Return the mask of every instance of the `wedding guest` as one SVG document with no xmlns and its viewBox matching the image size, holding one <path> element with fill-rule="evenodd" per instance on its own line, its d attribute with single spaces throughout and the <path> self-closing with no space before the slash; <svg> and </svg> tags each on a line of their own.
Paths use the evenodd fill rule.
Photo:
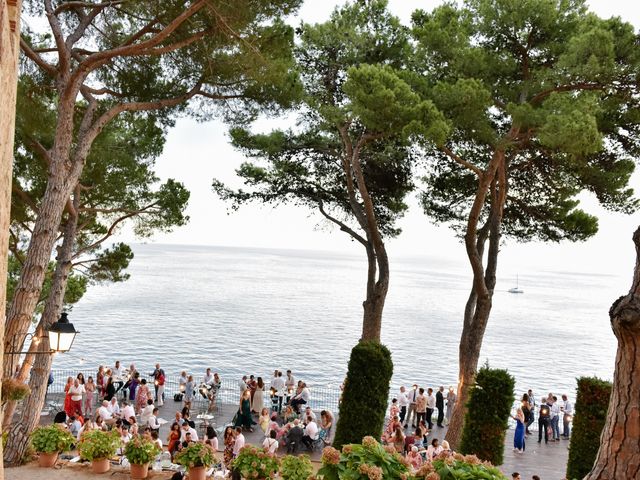
<svg viewBox="0 0 640 480">
<path fill-rule="evenodd" d="M 256 390 L 257 384 L 257 382 L 254 376 L 255 375 L 250 375 L 249 379 L 247 382 L 247 386 L 250 392 L 251 399 L 252 405 L 253 403 L 253 398 Z"/>
<path fill-rule="evenodd" d="M 301 382 L 301 389 L 299 393 L 298 393 L 291 399 L 290 404 L 297 413 L 300 413 L 299 409 L 301 405 L 305 405 L 309 402 L 310 394 L 309 390 L 304 382 Z"/>
<path fill-rule="evenodd" d="M 77 378 L 76 378 L 68 389 L 67 394 L 70 398 L 69 403 L 69 409 L 65 410 L 70 417 L 82 414 L 82 397 L 85 392 L 85 388 L 83 384 L 82 386 Z"/>
<path fill-rule="evenodd" d="M 121 410 L 116 397 L 112 397 L 110 401 L 109 402 L 108 408 L 111 413 L 114 417 L 119 417 L 121 412 L 119 411 Z"/>
<path fill-rule="evenodd" d="M 433 394 L 433 389 L 428 387 L 427 394 L 427 402 L 426 421 L 428 425 L 429 430 L 431 430 L 433 425 L 432 421 L 432 417 L 435 409 L 436 404 L 436 400 Z"/>
<path fill-rule="evenodd" d="M 122 389 L 124 385 L 123 379 L 124 371 L 120 364 L 120 360 L 117 360 L 112 368 L 112 372 L 113 382 L 116 389 L 116 393 Z"/>
<path fill-rule="evenodd" d="M 525 416 L 522 407 L 519 407 L 517 410 L 516 415 L 511 417 L 516 421 L 516 427 L 514 435 L 514 451 L 520 453 L 524 453 L 525 447 L 525 433 L 526 427 Z"/>
<path fill-rule="evenodd" d="M 64 403 L 64 410 L 69 417 L 74 414 L 73 406 L 72 404 L 71 395 L 69 392 L 70 388 L 74 385 L 74 381 L 73 377 L 68 377 L 64 389 L 65 396 Z"/>
<path fill-rule="evenodd" d="M 406 459 L 413 468 L 417 470 L 422 466 L 423 462 L 422 456 L 419 453 L 419 449 L 415 445 L 410 447 L 412 448 L 407 455 Z"/>
<path fill-rule="evenodd" d="M 449 442 L 445 440 L 444 439 L 441 445 L 442 447 L 442 453 L 441 451 L 440 456 L 444 455 L 448 457 L 453 455 L 454 452 L 451 450 Z"/>
<path fill-rule="evenodd" d="M 159 407 L 163 407 L 164 403 L 165 377 L 164 369 L 159 369 L 158 374 L 155 379 L 154 383 L 156 387 L 156 400 Z"/>
<path fill-rule="evenodd" d="M 206 430 L 205 437 L 205 443 L 212 447 L 213 450 L 217 452 L 218 450 L 219 444 L 216 431 L 215 430 L 213 426 L 209 425 Z"/>
<path fill-rule="evenodd" d="M 263 431 L 266 437 L 267 435 L 270 418 L 269 414 L 269 410 L 266 408 L 262 408 L 261 411 L 258 421 L 258 423 L 260 427 Z"/>
<path fill-rule="evenodd" d="M 154 379 L 155 399 L 157 403 L 158 401 L 158 392 L 159 388 L 158 379 L 160 375 L 165 376 L 165 371 L 161 368 L 159 363 L 157 363 L 153 372 L 150 374 Z"/>
<path fill-rule="evenodd" d="M 147 424 L 152 431 L 158 432 L 161 426 L 161 425 L 158 421 L 157 415 L 159 410 L 156 406 L 154 409 L 153 407 L 152 413 L 148 420 Z"/>
<path fill-rule="evenodd" d="M 139 385 L 136 390 L 135 397 L 136 412 L 140 413 L 142 409 L 146 406 L 149 399 L 150 392 L 147 383 L 146 379 L 142 379 Z"/>
<path fill-rule="evenodd" d="M 447 395 L 446 399 L 447 401 L 446 410 L 446 414 L 445 414 L 447 421 L 447 423 L 449 423 L 452 415 L 453 409 L 454 409 L 457 398 L 457 396 L 452 386 L 450 386 Z"/>
<path fill-rule="evenodd" d="M 98 416 L 96 420 L 100 419 L 102 423 L 111 426 L 115 424 L 116 420 L 108 409 L 109 403 L 107 400 L 103 400 L 101 407 L 98 410 Z"/>
<path fill-rule="evenodd" d="M 92 416 L 94 412 L 95 397 L 94 394 L 96 390 L 96 386 L 92 376 L 89 376 L 84 386 L 85 387 L 84 410 L 85 416 Z"/>
<path fill-rule="evenodd" d="M 412 426 L 414 429 L 417 425 L 416 405 L 417 393 L 418 385 L 414 384 L 411 391 L 407 395 L 409 402 L 409 404 L 406 418 L 404 428 L 408 428 L 410 421 Z"/>
<path fill-rule="evenodd" d="M 122 406 L 121 410 L 120 415 L 125 425 L 135 423 L 135 412 L 133 406 L 126 400 L 122 402 Z"/>
<path fill-rule="evenodd" d="M 104 397 L 104 389 L 106 382 L 104 368 L 104 366 L 100 365 L 98 369 L 98 371 L 96 375 L 96 384 L 98 389 L 98 393 L 100 397 Z"/>
<path fill-rule="evenodd" d="M 258 377 L 256 382 L 254 391 L 252 399 L 252 411 L 258 413 L 263 409 L 264 405 L 264 394 L 265 386 L 262 377 Z"/>
<path fill-rule="evenodd" d="M 226 469 L 229 470 L 232 468 L 232 464 L 234 457 L 233 453 L 235 442 L 235 430 L 230 426 L 226 426 L 223 437 L 224 448 L 223 457 L 223 461 Z"/>
<path fill-rule="evenodd" d="M 152 430 L 151 433 L 151 438 L 153 442 L 154 443 L 158 446 L 161 451 L 163 450 L 163 443 L 159 438 L 159 434 L 158 430 Z"/>
<path fill-rule="evenodd" d="M 442 452 L 442 448 L 439 444 L 438 438 L 434 438 L 431 442 L 431 443 L 427 449 L 426 453 L 426 457 L 428 461 L 432 461 L 436 457 Z"/>
<path fill-rule="evenodd" d="M 398 406 L 400 410 L 399 413 L 399 418 L 401 423 L 404 423 L 407 413 L 407 409 L 409 405 L 409 401 L 405 387 L 401 385 L 400 389 L 400 393 L 398 396 Z"/>
<path fill-rule="evenodd" d="M 295 377 L 293 375 L 291 370 L 287 370 L 286 375 L 287 375 L 285 381 L 285 386 L 289 391 L 293 391 L 296 385 Z"/>
<path fill-rule="evenodd" d="M 444 387 L 440 385 L 438 392 L 436 393 L 435 406 L 438 411 L 437 418 L 437 426 L 441 428 L 445 427 L 443 426 L 444 415 L 444 397 L 443 393 L 444 391 Z"/>
<path fill-rule="evenodd" d="M 242 427 L 236 427 L 235 434 L 235 440 L 233 448 L 233 456 L 236 458 L 240 451 L 245 445 L 245 438 L 242 432 Z M 250 401 L 250 394 L 247 389 L 246 392 L 248 396 L 248 401 Z"/>
<path fill-rule="evenodd" d="M 183 402 L 185 407 L 191 408 L 192 403 L 195 398 L 195 382 L 192 375 L 189 375 L 186 382 L 185 386 Z"/>
<path fill-rule="evenodd" d="M 240 428 L 244 428 L 253 433 L 253 429 L 252 427 L 255 423 L 252 418 L 250 406 L 250 394 L 249 390 L 245 390 L 241 396 L 236 420 L 234 426 Z"/>
<path fill-rule="evenodd" d="M 270 454 L 274 454 L 278 451 L 279 443 L 276 438 L 277 434 L 276 430 L 271 430 L 269 436 L 265 438 L 262 444 L 263 448 Z"/>
<path fill-rule="evenodd" d="M 401 454 L 404 453 L 405 441 L 405 436 L 403 432 L 403 429 L 399 424 L 396 428 L 391 442 L 397 452 Z"/>
<path fill-rule="evenodd" d="M 310 415 L 306 417 L 306 425 L 304 429 L 304 434 L 302 438 L 303 443 L 309 450 L 313 450 L 313 443 L 318 439 L 319 433 L 319 429 L 316 423 Z"/>
<path fill-rule="evenodd" d="M 141 417 L 140 421 L 142 426 L 147 426 L 150 418 L 153 414 L 154 406 L 153 400 L 150 398 L 148 399 L 147 400 L 147 405 L 142 409 L 141 413 Z"/>
<path fill-rule="evenodd" d="M 427 412 L 427 398 L 424 394 L 425 392 L 423 387 L 418 390 L 418 394 L 415 400 L 416 408 L 415 406 L 416 412 L 416 420 L 418 424 L 422 420 L 426 420 Z"/>
<path fill-rule="evenodd" d="M 179 442 L 180 444 L 181 430 L 179 423 L 172 423 L 170 431 L 167 439 L 168 451 L 172 454 L 172 458 L 178 448 Z"/>
<path fill-rule="evenodd" d="M 330 445 L 333 443 L 334 435 L 334 430 L 333 426 L 334 420 L 333 416 L 331 412 L 327 410 L 321 410 L 321 422 L 320 426 L 323 433 L 323 439 L 325 444 Z"/>
<path fill-rule="evenodd" d="M 115 396 L 116 392 L 115 385 L 114 387 L 113 380 L 113 376 L 108 376 L 106 385 L 104 388 L 104 399 L 108 401 L 109 401 Z"/>
<path fill-rule="evenodd" d="M 181 426 L 181 441 L 184 441 L 186 439 L 186 435 L 190 433 L 191 439 L 195 442 L 199 441 L 198 440 L 198 435 L 195 429 L 192 427 L 186 422 Z"/>
<path fill-rule="evenodd" d="M 562 434 L 563 438 L 568 439 L 570 436 L 570 425 L 572 420 L 573 414 L 573 405 L 568 399 L 567 395 L 563 393 L 562 397 L 563 403 L 562 407 L 563 415 L 563 432 Z"/>
</svg>

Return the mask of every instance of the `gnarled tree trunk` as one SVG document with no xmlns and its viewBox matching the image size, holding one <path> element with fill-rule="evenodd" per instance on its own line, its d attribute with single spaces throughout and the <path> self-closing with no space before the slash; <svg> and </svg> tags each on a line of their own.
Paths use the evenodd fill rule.
<svg viewBox="0 0 640 480">
<path fill-rule="evenodd" d="M 503 152 L 497 152 L 489 169 L 480 180 L 475 202 L 470 214 L 465 243 L 467 252 L 474 275 L 472 288 L 465 308 L 463 328 L 459 348 L 459 372 L 457 396 L 446 436 L 447 440 L 453 448 L 457 448 L 461 440 L 470 386 L 473 384 L 478 365 L 483 338 L 492 308 L 492 302 L 496 279 L 497 264 L 501 234 L 502 215 L 506 196 L 506 164 Z M 490 194 L 490 208 L 487 221 L 483 227 L 478 229 L 477 226 L 487 193 Z M 484 250 L 487 240 L 489 244 L 486 267 L 483 262 Z"/>
<path fill-rule="evenodd" d="M 627 295 L 617 300 L 610 309 L 610 320 L 613 331 L 618 341 L 614 378 L 606 423 L 600 439 L 600 448 L 593 468 L 584 480 L 634 479 L 640 478 L 640 226 L 633 235 L 636 251 L 636 262 L 632 287 Z"/>
</svg>

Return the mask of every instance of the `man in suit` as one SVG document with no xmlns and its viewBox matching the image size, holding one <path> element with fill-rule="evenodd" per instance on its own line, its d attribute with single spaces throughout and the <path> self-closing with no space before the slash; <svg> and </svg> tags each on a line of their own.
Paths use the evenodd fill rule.
<svg viewBox="0 0 640 480">
<path fill-rule="evenodd" d="M 304 435 L 304 431 L 300 424 L 299 419 L 295 419 L 293 427 L 289 431 L 286 436 L 287 453 L 297 453 L 302 441 Z"/>
<path fill-rule="evenodd" d="M 407 410 L 406 422 L 403 428 L 408 428 L 410 421 L 413 420 L 411 424 L 413 428 L 416 428 L 416 423 L 417 418 L 416 411 L 416 402 L 418 385 L 414 383 L 412 390 L 409 391 L 407 395 L 409 401 L 408 412 Z"/>
<path fill-rule="evenodd" d="M 443 427 L 444 413 L 444 397 L 443 395 L 444 387 L 440 386 L 438 391 L 436 394 L 436 407 L 438 410 L 437 422 L 437 426 L 441 428 Z"/>
</svg>

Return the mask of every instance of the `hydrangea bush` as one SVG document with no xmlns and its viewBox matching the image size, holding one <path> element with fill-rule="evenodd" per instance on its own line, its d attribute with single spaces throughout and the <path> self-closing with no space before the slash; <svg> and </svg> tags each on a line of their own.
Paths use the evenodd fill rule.
<svg viewBox="0 0 640 480">
<path fill-rule="evenodd" d="M 410 480 L 411 476 L 406 460 L 396 452 L 394 448 L 389 446 L 383 446 L 372 437 L 368 436 L 363 438 L 362 444 L 356 444 L 344 445 L 341 452 L 332 447 L 327 447 L 323 450 L 322 459 L 322 468 L 318 471 L 318 475 L 325 480 L 380 480 L 387 479 Z"/>
<path fill-rule="evenodd" d="M 245 446 L 240 451 L 233 463 L 233 468 L 241 474 L 243 478 L 250 479 L 263 479 L 274 478 L 279 469 L 280 463 L 278 458 L 274 455 L 268 453 L 263 449 L 252 446 Z"/>
<path fill-rule="evenodd" d="M 495 467 L 490 463 L 482 461 L 474 455 L 463 455 L 456 453 L 452 455 L 442 454 L 431 463 L 425 463 L 415 474 L 415 479 L 420 480 L 454 480 L 463 479 L 486 480 L 507 480 L 507 478 Z"/>
</svg>

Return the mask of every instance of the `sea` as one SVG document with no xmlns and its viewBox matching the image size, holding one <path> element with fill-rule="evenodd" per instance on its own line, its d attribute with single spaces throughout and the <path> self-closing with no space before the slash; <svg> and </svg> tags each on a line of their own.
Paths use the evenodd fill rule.
<svg viewBox="0 0 640 480">
<path fill-rule="evenodd" d="M 134 363 L 141 372 L 151 371 L 158 361 L 169 375 L 185 370 L 200 377 L 208 366 L 225 378 L 240 379 L 245 373 L 270 378 L 274 369 L 292 370 L 297 379 L 305 380 L 308 384 L 338 388 L 345 377 L 350 351 L 360 338 L 366 271 L 365 255 L 313 251 L 145 244 L 134 246 L 135 257 L 129 268 L 130 280 L 118 284 L 93 285 L 68 316 L 79 332 L 70 352 L 56 356 L 53 369 L 88 370 L 120 360 L 124 366 Z M 530 387 L 540 394 L 551 392 L 574 394 L 577 376 L 596 376 L 609 380 L 613 374 L 616 343 L 607 314 L 612 301 L 625 292 L 625 279 L 614 275 L 531 270 L 517 274 L 522 294 L 509 293 L 514 278 L 498 278 L 492 314 L 484 338 L 480 362 L 508 370 L 515 377 L 518 395 Z M 427 386 L 457 385 L 458 347 L 465 305 L 472 279 L 464 258 L 457 262 L 436 257 L 394 256 L 391 260 L 391 278 L 382 329 L 382 342 L 391 350 L 394 364 L 393 388 L 414 383 Z"/>
</svg>

